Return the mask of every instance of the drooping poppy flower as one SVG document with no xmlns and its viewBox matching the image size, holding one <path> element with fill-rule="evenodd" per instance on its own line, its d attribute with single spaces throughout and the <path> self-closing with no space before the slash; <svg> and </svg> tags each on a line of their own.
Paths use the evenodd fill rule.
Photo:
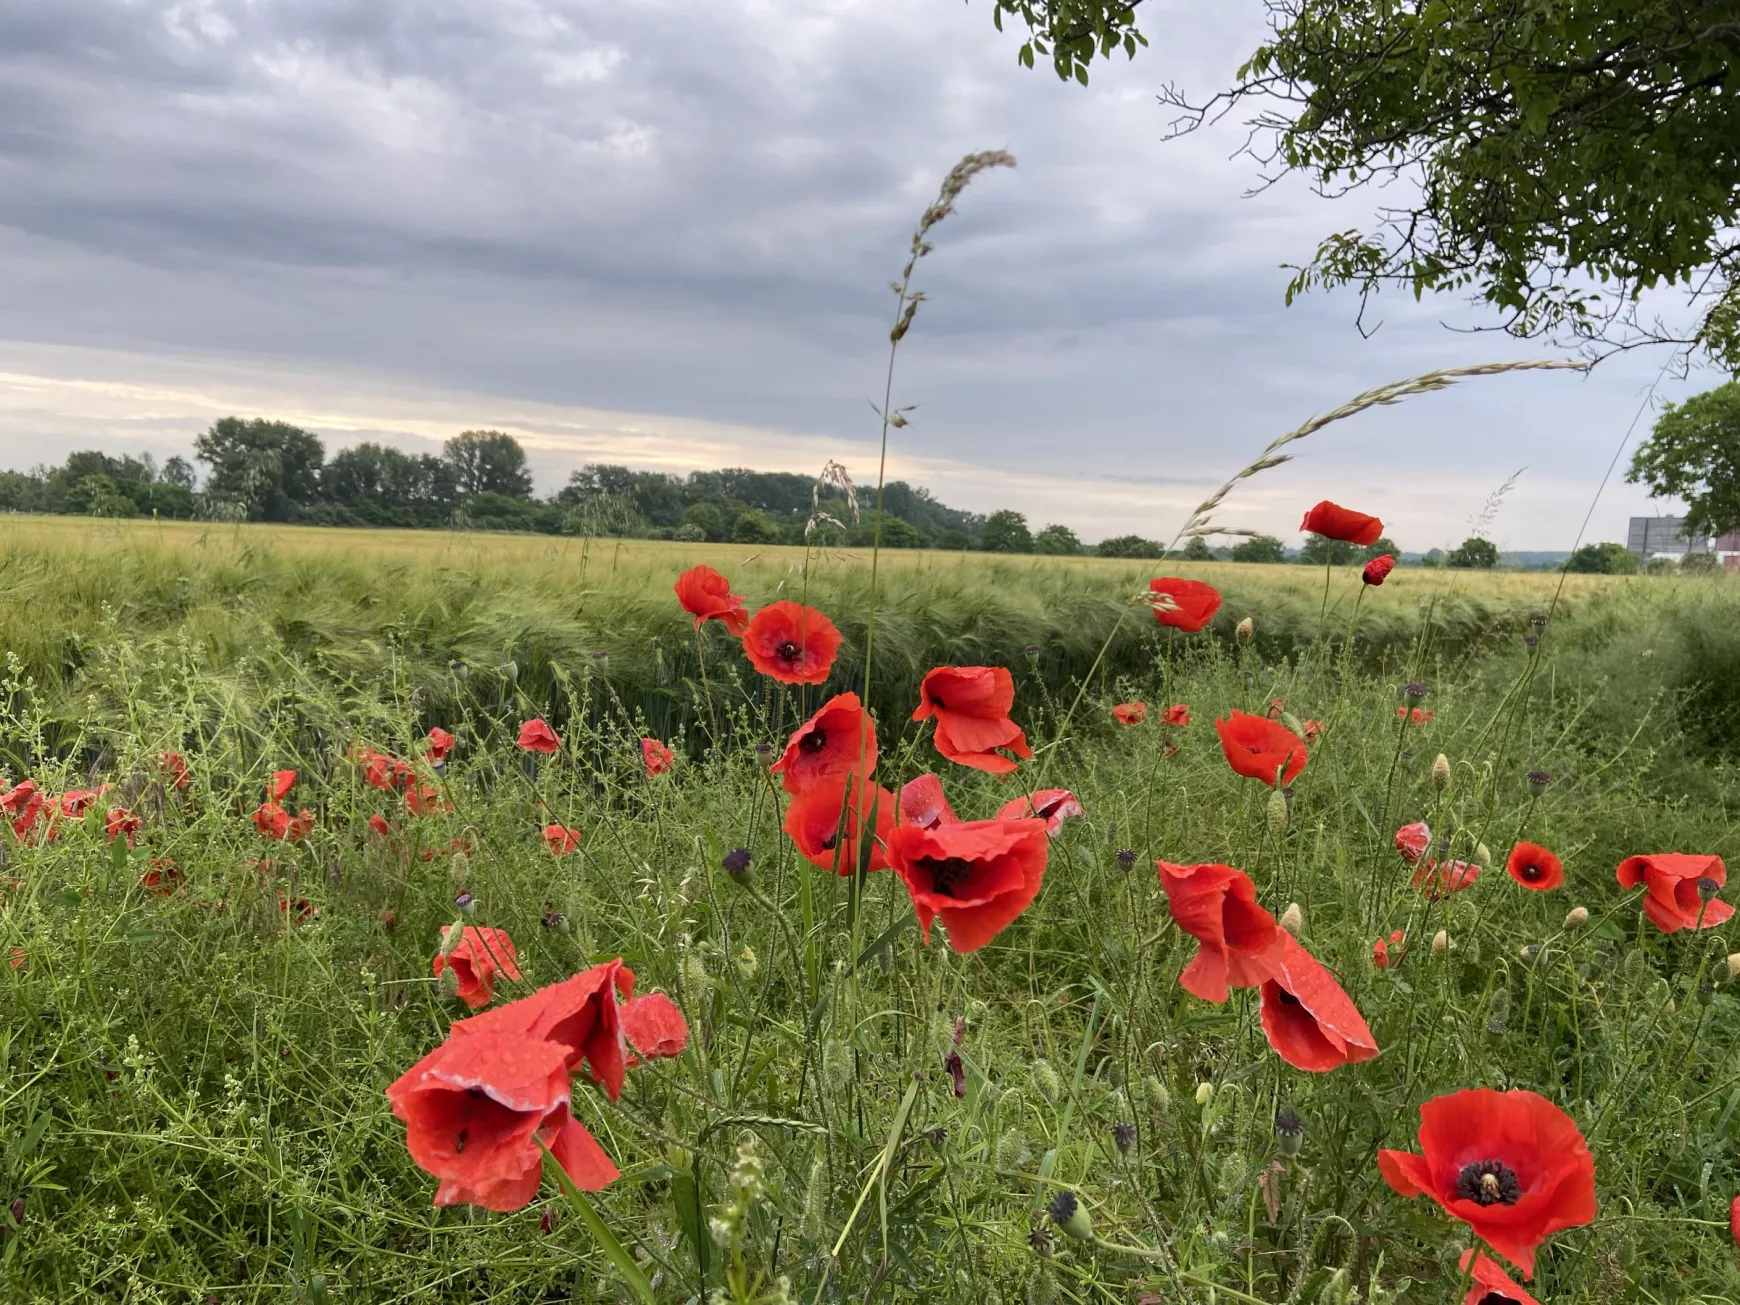
<svg viewBox="0 0 1740 1305">
<path fill-rule="evenodd" d="M 1405 953 L 1405 931 L 1397 929 L 1390 934 L 1387 940 L 1380 939 L 1373 943 L 1372 948 L 1374 967 L 1380 969 L 1386 969 L 1394 965 L 1399 965 Z M 1393 956 L 1391 948 L 1395 949 Z"/>
<path fill-rule="evenodd" d="M 1535 891 L 1548 891 L 1560 887 L 1564 881 L 1564 872 L 1559 858 L 1548 849 L 1532 842 L 1519 842 L 1512 850 L 1507 861 L 1507 872 L 1518 884 Z"/>
<path fill-rule="evenodd" d="M 191 783 L 190 771 L 186 757 L 179 751 L 169 750 L 162 753 L 159 762 L 165 784 L 169 787 L 177 789 L 186 789 Z"/>
<path fill-rule="evenodd" d="M 440 766 L 445 763 L 456 742 L 455 736 L 438 725 L 429 729 L 425 757 L 432 765 Z"/>
<path fill-rule="evenodd" d="M 1470 1259 L 1473 1263 L 1471 1275 L 1472 1285 L 1464 1297 L 1462 1305 L 1541 1305 L 1532 1295 L 1513 1281 L 1495 1261 L 1471 1247 L 1459 1257 L 1459 1267 L 1465 1273 L 1470 1273 Z"/>
<path fill-rule="evenodd" d="M 281 915 L 285 918 L 286 925 L 302 923 L 319 918 L 319 909 L 306 897 L 291 898 L 284 894 L 279 894 L 278 904 Z"/>
<path fill-rule="evenodd" d="M 1278 722 L 1234 709 L 1228 719 L 1217 719 L 1215 724 L 1226 758 L 1236 773 L 1274 787 L 1279 772 L 1281 784 L 1291 784 L 1304 769 L 1308 759 L 1308 753 L 1303 741 Z"/>
<path fill-rule="evenodd" d="M 1048 836 L 1055 838 L 1060 832 L 1066 818 L 1084 816 L 1085 812 L 1080 802 L 1068 789 L 1047 789 L 1038 791 L 1030 796 L 1023 795 L 1005 804 L 997 813 L 998 819 L 1020 819 L 1036 817 L 1046 822 Z"/>
<path fill-rule="evenodd" d="M 911 826 L 898 826 L 890 836 L 890 859 L 912 899 L 922 933 L 928 944 L 931 923 L 939 917 L 948 931 L 949 947 L 957 953 L 973 952 L 989 943 L 1030 905 L 1041 888 L 1049 845 L 1045 822 L 1036 818 L 947 823 L 928 830 Z"/>
<path fill-rule="evenodd" d="M 1267 715 L 1270 720 L 1280 720 L 1286 709 L 1286 697 L 1276 696 L 1269 700 Z"/>
<path fill-rule="evenodd" d="M 1432 832 L 1425 822 L 1416 822 L 1400 827 L 1395 834 L 1395 846 L 1409 864 L 1416 863 L 1432 844 Z"/>
<path fill-rule="evenodd" d="M 1321 720 L 1313 719 L 1306 719 L 1303 723 L 1303 741 L 1309 745 L 1316 743 L 1322 736 L 1324 725 Z"/>
<path fill-rule="evenodd" d="M 787 793 L 797 794 L 823 780 L 853 772 L 868 776 L 874 772 L 879 757 L 874 723 L 855 692 L 845 692 L 830 699 L 792 734 L 782 755 L 769 770 L 782 776 L 782 786 Z"/>
<path fill-rule="evenodd" d="M 1431 723 L 1435 714 L 1432 710 L 1416 706 L 1412 707 L 1403 705 L 1396 708 L 1396 714 L 1399 719 L 1405 719 L 1410 725 L 1419 726 Z"/>
<path fill-rule="evenodd" d="M 942 823 L 958 823 L 958 818 L 947 800 L 940 780 L 934 774 L 920 774 L 902 787 L 899 797 L 899 823 L 925 829 L 931 829 Z"/>
<path fill-rule="evenodd" d="M 392 831 L 389 823 L 383 815 L 376 813 L 368 817 L 367 823 L 372 832 L 383 838 L 389 837 Z"/>
<path fill-rule="evenodd" d="M 1734 915 L 1734 907 L 1715 898 L 1727 879 L 1724 863 L 1718 856 L 1700 854 L 1663 853 L 1629 857 L 1618 866 L 1616 876 L 1620 886 L 1630 889 L 1641 883 L 1648 889 L 1642 903 L 1645 915 L 1663 932 L 1716 927 Z"/>
<path fill-rule="evenodd" d="M 433 785 L 425 784 L 412 784 L 405 790 L 405 802 L 408 812 L 415 816 L 425 816 L 452 810 L 451 805 L 443 799 L 440 789 Z"/>
<path fill-rule="evenodd" d="M 1378 1047 L 1363 1017 L 1332 974 L 1285 930 L 1279 930 L 1268 959 L 1273 975 L 1261 985 L 1261 1025 L 1274 1051 L 1290 1065 L 1311 1072 L 1326 1072 L 1345 1064 L 1368 1060 L 1378 1055 Z"/>
<path fill-rule="evenodd" d="M 1368 560 L 1362 571 L 1362 581 L 1365 586 L 1381 586 L 1396 564 L 1396 560 L 1393 555 L 1384 554 Z"/>
<path fill-rule="evenodd" d="M 551 823 L 544 826 L 541 832 L 546 845 L 552 854 L 559 856 L 571 854 L 578 851 L 581 841 L 579 832 L 572 827 L 561 823 Z"/>
<path fill-rule="evenodd" d="M 542 718 L 535 718 L 522 723 L 518 737 L 518 745 L 523 751 L 545 754 L 552 754 L 559 750 L 562 741 Z"/>
<path fill-rule="evenodd" d="M 1411 884 L 1431 900 L 1437 901 L 1461 891 L 1473 885 L 1482 873 L 1482 867 L 1476 863 L 1457 861 L 1430 861 L 1416 869 Z"/>
<path fill-rule="evenodd" d="M 1026 759 L 1032 756 L 1023 731 L 1008 717 L 1013 705 L 1014 689 L 1011 673 L 1004 667 L 937 667 L 928 672 L 921 684 L 920 702 L 912 717 L 915 722 L 935 718 L 934 741 L 939 752 L 954 762 L 991 773 L 1008 773 L 1016 770 L 1017 762 L 1002 753 L 1007 752 Z"/>
<path fill-rule="evenodd" d="M 23 837 L 37 821 L 44 807 L 44 797 L 33 780 L 25 779 L 0 796 L 0 805 L 12 819 L 13 828 L 16 835 Z"/>
<path fill-rule="evenodd" d="M 262 804 L 253 814 L 252 819 L 259 833 L 265 837 L 282 840 L 288 837 L 292 821 L 291 814 L 275 801 L 269 801 Z"/>
<path fill-rule="evenodd" d="M 1553 1102 L 1529 1090 L 1471 1089 L 1435 1098 L 1421 1105 L 1420 1154 L 1383 1149 L 1377 1156 L 1381 1174 L 1393 1189 L 1405 1197 L 1427 1194 L 1451 1216 L 1467 1223 L 1475 1235 L 1532 1279 L 1536 1249 L 1554 1232 L 1591 1223 L 1597 1212 L 1594 1160 L 1576 1123 Z"/>
<path fill-rule="evenodd" d="M 674 755 L 671 749 L 660 740 L 644 736 L 641 740 L 641 748 L 645 769 L 649 778 L 669 772 L 673 767 Z"/>
<path fill-rule="evenodd" d="M 1163 725 L 1175 727 L 1188 727 L 1191 722 L 1191 708 L 1186 704 L 1179 703 L 1168 706 L 1163 713 L 1162 720 Z"/>
<path fill-rule="evenodd" d="M 709 619 L 720 619 L 731 636 L 743 636 L 749 620 L 744 598 L 730 592 L 729 580 L 710 566 L 698 565 L 680 574 L 674 586 L 680 605 L 695 618 L 694 625 L 697 630 Z"/>
<path fill-rule="evenodd" d="M 105 822 L 106 840 L 111 843 L 124 836 L 127 848 L 134 847 L 137 832 L 143 828 L 143 819 L 129 809 L 115 805 L 107 810 Z"/>
<path fill-rule="evenodd" d="M 453 1036 L 465 1037 L 506 1028 L 563 1046 L 570 1071 L 583 1066 L 612 1101 L 619 1099 L 623 1085 L 626 1056 L 616 995 L 633 998 L 634 974 L 617 958 L 495 1009 L 455 1022 L 450 1029 Z"/>
<path fill-rule="evenodd" d="M 173 860 L 166 858 L 152 858 L 147 868 L 138 881 L 140 887 L 155 896 L 166 896 L 174 893 L 185 879 L 184 873 Z"/>
<path fill-rule="evenodd" d="M 821 779 L 795 796 L 787 810 L 783 827 L 800 854 L 814 866 L 841 875 L 855 875 L 867 854 L 867 870 L 879 870 L 888 867 L 887 843 L 896 823 L 897 801 L 893 794 L 852 772 Z M 863 840 L 870 829 L 868 849 Z"/>
<path fill-rule="evenodd" d="M 673 1058 L 685 1049 L 689 1035 L 687 1023 L 674 1002 L 663 992 L 652 992 L 625 1002 L 619 1007 L 619 1017 L 623 1034 L 636 1056 L 642 1059 Z"/>
<path fill-rule="evenodd" d="M 293 769 L 273 770 L 269 787 L 269 791 L 272 801 L 281 802 L 286 797 L 296 781 L 297 771 Z"/>
<path fill-rule="evenodd" d="M 72 819 L 81 819 L 91 807 L 93 803 L 110 789 L 110 785 L 104 784 L 95 789 L 83 790 L 70 790 L 60 796 L 59 803 L 61 814 Z"/>
<path fill-rule="evenodd" d="M 1375 543 L 1382 536 L 1383 524 L 1379 518 L 1342 507 L 1325 499 L 1307 511 L 1299 528 L 1301 532 L 1315 533 L 1329 538 L 1363 546 Z"/>
<path fill-rule="evenodd" d="M 465 925 L 458 945 L 446 954 L 438 952 L 433 961 L 433 973 L 437 977 L 451 967 L 459 980 L 458 997 L 474 1009 L 482 1008 L 493 999 L 493 982 L 498 973 L 517 981 L 520 977 L 515 949 L 511 939 L 503 929 Z M 444 939 L 452 926 L 443 928 Z"/>
<path fill-rule="evenodd" d="M 1141 724 L 1146 719 L 1148 707 L 1145 702 L 1136 701 L 1117 704 L 1111 710 L 1114 719 L 1126 726 Z"/>
<path fill-rule="evenodd" d="M 1273 916 L 1257 903 L 1254 884 L 1242 870 L 1215 863 L 1184 865 L 1158 861 L 1157 866 L 1173 920 L 1202 944 L 1180 976 L 1180 984 L 1193 995 L 1216 1004 L 1227 1002 L 1230 987 L 1257 987 L 1274 977 L 1272 958 L 1282 931 Z"/>
<path fill-rule="evenodd" d="M 742 647 L 755 670 L 785 684 L 820 684 L 826 682 L 843 639 L 833 622 L 820 611 L 786 599 L 760 609 L 743 630 Z"/>
<path fill-rule="evenodd" d="M 1214 587 L 1203 582 L 1175 577 L 1159 577 L 1151 580 L 1149 602 L 1159 623 L 1189 633 L 1199 632 L 1208 625 L 1221 605 L 1221 595 Z"/>
</svg>

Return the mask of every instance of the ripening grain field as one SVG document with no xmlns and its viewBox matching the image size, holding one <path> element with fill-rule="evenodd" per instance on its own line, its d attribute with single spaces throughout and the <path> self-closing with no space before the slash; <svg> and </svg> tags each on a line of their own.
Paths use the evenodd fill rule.
<svg viewBox="0 0 1740 1305">
<path fill-rule="evenodd" d="M 1740 963 L 1724 867 L 1740 809 L 1740 588 L 1719 579 L 1586 580 L 1399 570 L 1364 593 L 1358 573 L 1275 568 L 884 553 L 873 618 L 868 557 L 598 541 L 10 519 L 0 522 L 5 679 L 0 688 L 0 1294 L 12 1301 L 727 1302 L 1711 1302 L 1740 1300 L 1732 1204 L 1740 1191 Z M 785 683 L 746 660 L 729 606 L 696 628 L 671 583 L 695 564 L 716 566 L 755 618 L 743 640 L 787 679 L 818 657 L 811 684 Z M 1144 599 L 1156 575 L 1211 583 L 1223 601 L 1201 633 L 1162 626 Z M 774 631 L 788 601 L 829 617 L 843 643 L 822 659 L 812 624 Z"/>
</svg>

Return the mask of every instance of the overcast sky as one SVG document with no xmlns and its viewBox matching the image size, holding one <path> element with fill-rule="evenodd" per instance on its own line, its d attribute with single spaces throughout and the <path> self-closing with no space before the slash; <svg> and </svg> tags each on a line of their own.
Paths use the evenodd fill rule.
<svg viewBox="0 0 1740 1305">
<path fill-rule="evenodd" d="M 1283 307 L 1284 262 L 1307 259 L 1321 235 L 1368 222 L 1373 197 L 1319 200 L 1295 184 L 1244 197 L 1256 177 L 1236 126 L 1170 142 L 1156 92 L 1169 80 L 1203 96 L 1224 85 L 1263 32 L 1259 0 L 1151 0 L 1141 8 L 1151 47 L 1080 86 L 1016 65 L 1017 33 L 995 31 L 985 0 L 9 0 L 0 5 L 0 465 L 25 467 L 82 447 L 186 454 L 196 433 L 226 413 L 292 419 L 339 445 L 377 438 L 419 452 L 468 427 L 506 428 L 523 438 L 545 492 L 589 459 L 675 470 L 733 464 L 812 473 L 831 457 L 871 483 L 891 294 L 913 222 L 954 160 L 974 149 L 1009 149 L 1020 167 L 981 177 L 941 229 L 917 280 L 930 296 L 900 355 L 895 401 L 919 406 L 890 449 L 891 471 L 975 511 L 1011 506 L 1093 538 L 1128 531 L 1169 538 L 1191 505 L 1276 434 L 1370 386 L 1441 366 L 1554 354 L 1551 348 L 1449 329 L 1482 320 L 1452 300 L 1381 302 L 1375 336 L 1360 338 L 1352 294 L 1320 294 Z M 1494 488 L 1526 466 L 1491 530 L 1503 548 L 1567 548 L 1663 360 L 1643 352 L 1604 363 L 1590 378 L 1552 373 L 1484 379 L 1334 426 L 1298 446 L 1299 461 L 1247 482 L 1222 519 L 1296 539 L 1300 509 L 1323 496 L 1379 512 L 1406 549 L 1455 544 Z M 1616 475 L 1598 507 L 1590 536 L 1621 539 L 1627 514 L 1661 509 Z M 1661 386 L 1670 398 L 1710 385 L 1708 374 Z"/>
</svg>

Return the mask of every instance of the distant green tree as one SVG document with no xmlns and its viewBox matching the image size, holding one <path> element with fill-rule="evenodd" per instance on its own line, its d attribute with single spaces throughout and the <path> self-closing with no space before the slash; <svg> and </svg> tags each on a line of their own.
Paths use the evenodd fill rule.
<svg viewBox="0 0 1740 1305">
<path fill-rule="evenodd" d="M 696 543 L 705 541 L 707 537 L 706 532 L 701 526 L 686 522 L 672 530 L 671 538 L 679 542 Z"/>
<path fill-rule="evenodd" d="M 1382 536 L 1372 544 L 1360 549 L 1356 560 L 1362 563 L 1372 560 L 1377 557 L 1386 555 L 1395 556 L 1399 561 L 1401 553 L 1395 542 L 1386 536 Z"/>
<path fill-rule="evenodd" d="M 1133 559 L 1158 558 L 1164 554 L 1164 547 L 1156 541 L 1132 534 L 1112 537 L 1102 540 L 1095 548 L 1095 554 L 1100 557 Z"/>
<path fill-rule="evenodd" d="M 1192 561 L 1214 561 L 1215 555 L 1203 536 L 1192 536 L 1181 553 L 1183 560 Z"/>
<path fill-rule="evenodd" d="M 1498 565 L 1499 551 L 1491 541 L 1472 535 L 1448 554 L 1447 563 L 1449 567 L 1459 569 L 1492 569 Z"/>
<path fill-rule="evenodd" d="M 523 500 L 531 496 L 533 484 L 523 447 L 510 435 L 498 431 L 475 430 L 464 432 L 444 444 L 443 456 L 455 471 L 459 490 L 464 497 L 485 492 Z"/>
<path fill-rule="evenodd" d="M 110 477 L 104 474 L 83 476 L 68 493 L 67 499 L 70 509 L 85 516 L 124 518 L 138 515 L 138 509 L 132 497 L 120 491 Z"/>
<path fill-rule="evenodd" d="M 1565 565 L 1566 570 L 1574 573 L 1595 574 L 1636 574 L 1640 568 L 1639 558 L 1622 544 L 1610 541 L 1601 543 L 1584 545 L 1573 552 Z"/>
<path fill-rule="evenodd" d="M 1283 542 L 1275 536 L 1258 535 L 1244 540 L 1232 548 L 1231 557 L 1233 561 L 1256 563 L 1278 563 L 1286 561 Z"/>
<path fill-rule="evenodd" d="M 164 484 L 192 491 L 196 488 L 196 476 L 194 467 L 188 460 L 175 454 L 166 460 L 159 474 L 159 480 Z"/>
<path fill-rule="evenodd" d="M 696 503 L 686 509 L 683 516 L 683 524 L 693 526 L 701 530 L 705 539 L 712 542 L 724 542 L 727 534 L 727 523 L 724 513 L 718 505 L 710 502 Z"/>
<path fill-rule="evenodd" d="M 1006 509 L 992 513 L 987 519 L 981 535 L 980 546 L 984 551 L 1006 553 L 1025 553 L 1033 551 L 1033 539 L 1029 531 L 1024 514 Z"/>
<path fill-rule="evenodd" d="M 935 545 L 939 550 L 952 551 L 964 551 L 970 547 L 971 541 L 966 531 L 956 528 L 946 528 L 936 534 Z"/>
<path fill-rule="evenodd" d="M 884 516 L 881 529 L 881 546 L 885 548 L 918 549 L 927 547 L 930 541 L 923 531 L 909 522 L 894 516 Z M 854 547 L 870 547 L 875 543 L 876 535 L 872 513 L 847 533 L 848 540 Z"/>
<path fill-rule="evenodd" d="M 203 490 L 208 499 L 235 504 L 246 519 L 258 521 L 288 521 L 319 500 L 319 476 L 324 460 L 324 449 L 317 436 L 284 422 L 225 417 L 195 439 L 196 457 L 210 468 Z"/>
<path fill-rule="evenodd" d="M 1302 548 L 1297 560 L 1303 564 L 1320 567 L 1327 565 L 1345 566 L 1366 560 L 1362 549 L 1351 543 L 1312 533 Z"/>
<path fill-rule="evenodd" d="M 732 541 L 744 544 L 768 544 L 780 542 L 781 534 L 780 525 L 764 513 L 755 509 L 746 509 L 737 516 L 732 525 Z"/>
<path fill-rule="evenodd" d="M 1637 449 L 1626 477 L 1631 483 L 1646 483 L 1653 497 L 1677 497 L 1687 502 L 1686 529 L 1689 534 L 1719 534 L 1740 528 L 1740 378 L 1679 403 L 1666 405 L 1647 440 Z"/>
<path fill-rule="evenodd" d="M 1720 568 L 1719 560 L 1714 553 L 1687 553 L 1680 559 L 1679 568 L 1684 574 L 1701 575 L 1715 574 Z"/>
<path fill-rule="evenodd" d="M 1033 551 L 1047 555 L 1076 555 L 1082 552 L 1082 543 L 1073 530 L 1060 524 L 1052 524 L 1046 526 L 1033 537 Z"/>
</svg>

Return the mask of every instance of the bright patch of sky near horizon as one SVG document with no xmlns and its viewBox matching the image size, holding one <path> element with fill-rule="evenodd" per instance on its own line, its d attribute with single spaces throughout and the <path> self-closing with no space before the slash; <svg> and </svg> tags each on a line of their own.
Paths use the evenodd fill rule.
<svg viewBox="0 0 1740 1305">
<path fill-rule="evenodd" d="M 1442 366 L 1553 354 L 1548 347 L 1447 329 L 1489 320 L 1451 300 L 1380 302 L 1376 335 L 1360 338 L 1351 294 L 1316 295 L 1283 307 L 1284 262 L 1304 260 L 1324 233 L 1368 222 L 1375 195 L 1325 201 L 1290 183 L 1244 198 L 1256 175 L 1237 124 L 1168 143 L 1156 91 L 1170 80 L 1201 96 L 1224 85 L 1264 30 L 1257 0 L 1168 0 L 1143 7 L 1151 49 L 1102 67 L 1088 89 L 1015 65 L 1019 36 L 993 30 L 987 0 L 759 0 L 733 5 L 654 0 L 13 0 L 0 17 L 0 466 L 57 461 L 74 448 L 187 453 L 196 432 L 228 413 L 296 420 L 338 446 L 373 438 L 419 452 L 470 426 L 511 430 L 527 443 L 542 491 L 594 459 L 680 471 L 728 464 L 813 473 L 831 456 L 871 483 L 890 295 L 912 223 L 953 161 L 972 149 L 1009 148 L 1021 167 L 981 177 L 941 229 L 918 282 L 931 295 L 902 353 L 895 401 L 919 406 L 890 448 L 890 471 L 974 511 L 1010 506 L 1093 539 L 1129 531 L 1169 538 L 1190 506 L 1279 432 L 1371 386 Z M 1498 484 L 1526 465 L 1490 532 L 1502 548 L 1566 548 L 1663 359 L 1642 352 L 1604 362 L 1589 378 L 1553 373 L 1482 379 L 1335 426 L 1297 447 L 1299 460 L 1246 483 L 1221 519 L 1295 539 L 1302 507 L 1324 496 L 1379 512 L 1405 549 L 1455 544 Z M 1627 514 L 1666 510 L 1614 475 L 1589 535 L 1621 539 Z M 1696 374 L 1657 393 L 1678 398 L 1712 382 Z"/>
</svg>

